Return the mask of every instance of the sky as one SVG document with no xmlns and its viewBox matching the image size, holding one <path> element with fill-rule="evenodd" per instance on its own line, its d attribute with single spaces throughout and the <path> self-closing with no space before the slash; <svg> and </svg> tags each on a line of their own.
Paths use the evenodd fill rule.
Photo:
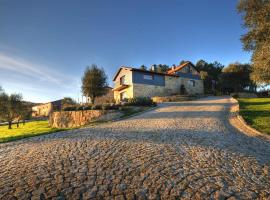
<svg viewBox="0 0 270 200">
<path fill-rule="evenodd" d="M 238 0 L 120 0 L 48 0 L 44 1 L 38 0 L 0 0 L 0 84 L 7 93 L 22 93 L 24 100 L 41 103 L 59 99 L 67 96 L 77 99 L 81 96 L 81 78 L 86 67 L 93 64 L 103 67 L 108 77 L 108 83 L 112 86 L 112 78 L 120 66 L 127 66 L 138 67 L 143 64 L 149 67 L 153 64 L 166 64 L 170 66 L 178 63 L 182 60 L 188 60 L 195 63 L 200 59 L 210 62 L 217 61 L 225 65 L 237 61 L 246 63 L 250 61 L 250 54 L 243 51 L 240 36 L 246 32 L 242 26 L 242 20 L 236 9 Z"/>
</svg>

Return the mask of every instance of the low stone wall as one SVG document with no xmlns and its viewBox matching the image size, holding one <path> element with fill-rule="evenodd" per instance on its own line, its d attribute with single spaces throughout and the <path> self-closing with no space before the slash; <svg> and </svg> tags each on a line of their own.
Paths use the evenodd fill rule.
<svg viewBox="0 0 270 200">
<path fill-rule="evenodd" d="M 119 117 L 120 113 L 115 111 L 92 110 L 87 110 L 85 111 L 68 111 L 54 112 L 50 115 L 49 122 L 49 123 L 51 127 L 60 128 L 70 128 L 83 126 L 89 124 L 90 122 L 97 121 L 107 121 L 115 119 Z"/>
</svg>

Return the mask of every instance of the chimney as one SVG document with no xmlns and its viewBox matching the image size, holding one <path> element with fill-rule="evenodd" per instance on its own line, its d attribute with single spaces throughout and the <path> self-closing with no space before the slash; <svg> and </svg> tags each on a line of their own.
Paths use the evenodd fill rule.
<svg viewBox="0 0 270 200">
<path fill-rule="evenodd" d="M 150 71 L 156 72 L 157 71 L 156 66 L 157 65 L 152 65 L 150 69 Z"/>
</svg>

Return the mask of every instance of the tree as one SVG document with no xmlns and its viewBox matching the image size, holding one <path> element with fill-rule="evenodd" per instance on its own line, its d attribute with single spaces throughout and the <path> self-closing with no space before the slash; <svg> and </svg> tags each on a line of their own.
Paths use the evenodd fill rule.
<svg viewBox="0 0 270 200">
<path fill-rule="evenodd" d="M 245 90 L 246 89 L 251 90 L 249 91 L 254 91 L 255 85 L 251 79 L 250 80 L 251 66 L 248 64 L 232 63 L 225 68 L 224 67 L 223 72 L 220 77 L 220 81 L 222 85 L 222 91 L 227 93 L 236 92 L 240 92 Z"/>
<path fill-rule="evenodd" d="M 75 100 L 70 97 L 64 97 L 61 103 L 61 106 L 62 110 L 63 110 L 68 107 L 73 106 L 75 106 L 77 104 Z"/>
<path fill-rule="evenodd" d="M 95 98 L 106 94 L 107 91 L 106 88 L 108 86 L 107 81 L 107 77 L 103 69 L 104 68 L 98 68 L 97 65 L 92 64 L 91 67 L 87 67 L 82 78 L 82 85 L 81 87 L 83 95 L 91 98 L 92 103 L 94 104 L 95 100 Z"/>
<path fill-rule="evenodd" d="M 23 121 L 23 125 L 25 125 L 25 120 L 30 118 L 32 113 L 32 109 L 30 105 L 25 102 L 23 102 L 19 111 L 19 119 Z"/>
<path fill-rule="evenodd" d="M 179 64 L 180 65 L 181 65 L 187 62 L 188 61 L 182 60 L 181 60 Z"/>
<path fill-rule="evenodd" d="M 145 65 L 141 65 L 139 69 L 146 71 L 147 71 L 147 67 Z"/>
<path fill-rule="evenodd" d="M 20 111 L 22 104 L 22 96 L 19 94 L 13 94 L 9 95 L 4 92 L 3 91 L 0 95 L 0 119 L 8 122 L 8 128 L 11 129 L 12 127 L 12 121 L 19 117 L 20 115 Z"/>
<path fill-rule="evenodd" d="M 256 83 L 261 84 L 270 84 L 270 39 L 269 41 L 270 35 L 270 1 L 266 0 L 240 0 L 238 6 L 238 10 L 242 15 L 244 23 L 244 27 L 248 29 L 247 33 L 240 38 L 243 44 L 244 50 L 252 52 L 252 72 L 251 77 Z"/>
<path fill-rule="evenodd" d="M 162 64 L 158 64 L 157 67 L 157 72 L 162 73 L 166 73 L 168 71 L 169 67 L 168 65 Z"/>
<path fill-rule="evenodd" d="M 216 61 L 212 63 L 209 63 L 201 59 L 201 60 L 198 61 L 195 66 L 197 70 L 198 70 L 202 73 L 200 73 L 202 80 L 204 80 L 204 89 L 206 93 L 210 93 L 215 92 L 216 89 L 217 91 L 217 85 L 219 78 L 219 77 L 222 72 L 222 70 L 224 67 L 222 64 Z"/>
</svg>

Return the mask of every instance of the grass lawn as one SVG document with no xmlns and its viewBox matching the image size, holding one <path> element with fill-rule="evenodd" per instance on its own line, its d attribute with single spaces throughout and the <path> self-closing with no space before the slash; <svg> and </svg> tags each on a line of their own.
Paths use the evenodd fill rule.
<svg viewBox="0 0 270 200">
<path fill-rule="evenodd" d="M 11 141 L 28 137 L 40 135 L 50 133 L 60 131 L 65 129 L 61 129 L 53 128 L 49 127 L 48 122 L 49 121 L 35 121 L 33 122 L 29 122 L 24 125 L 21 123 L 18 129 L 16 125 L 17 124 L 12 125 L 12 129 L 8 129 L 8 126 L 0 126 L 0 143 L 5 142 Z"/>
<path fill-rule="evenodd" d="M 245 120 L 250 125 L 254 128 L 262 132 L 270 135 L 270 98 L 239 98 L 238 101 L 239 101 L 240 109 L 240 113 Z"/>
<path fill-rule="evenodd" d="M 134 106 L 136 107 L 132 106 L 126 106 L 128 107 L 123 107 L 122 112 L 123 112 L 123 116 L 122 114 L 121 118 L 125 118 L 133 115 L 137 113 L 139 113 L 150 109 L 154 107 L 146 106 L 140 106 L 138 107 Z"/>
</svg>

